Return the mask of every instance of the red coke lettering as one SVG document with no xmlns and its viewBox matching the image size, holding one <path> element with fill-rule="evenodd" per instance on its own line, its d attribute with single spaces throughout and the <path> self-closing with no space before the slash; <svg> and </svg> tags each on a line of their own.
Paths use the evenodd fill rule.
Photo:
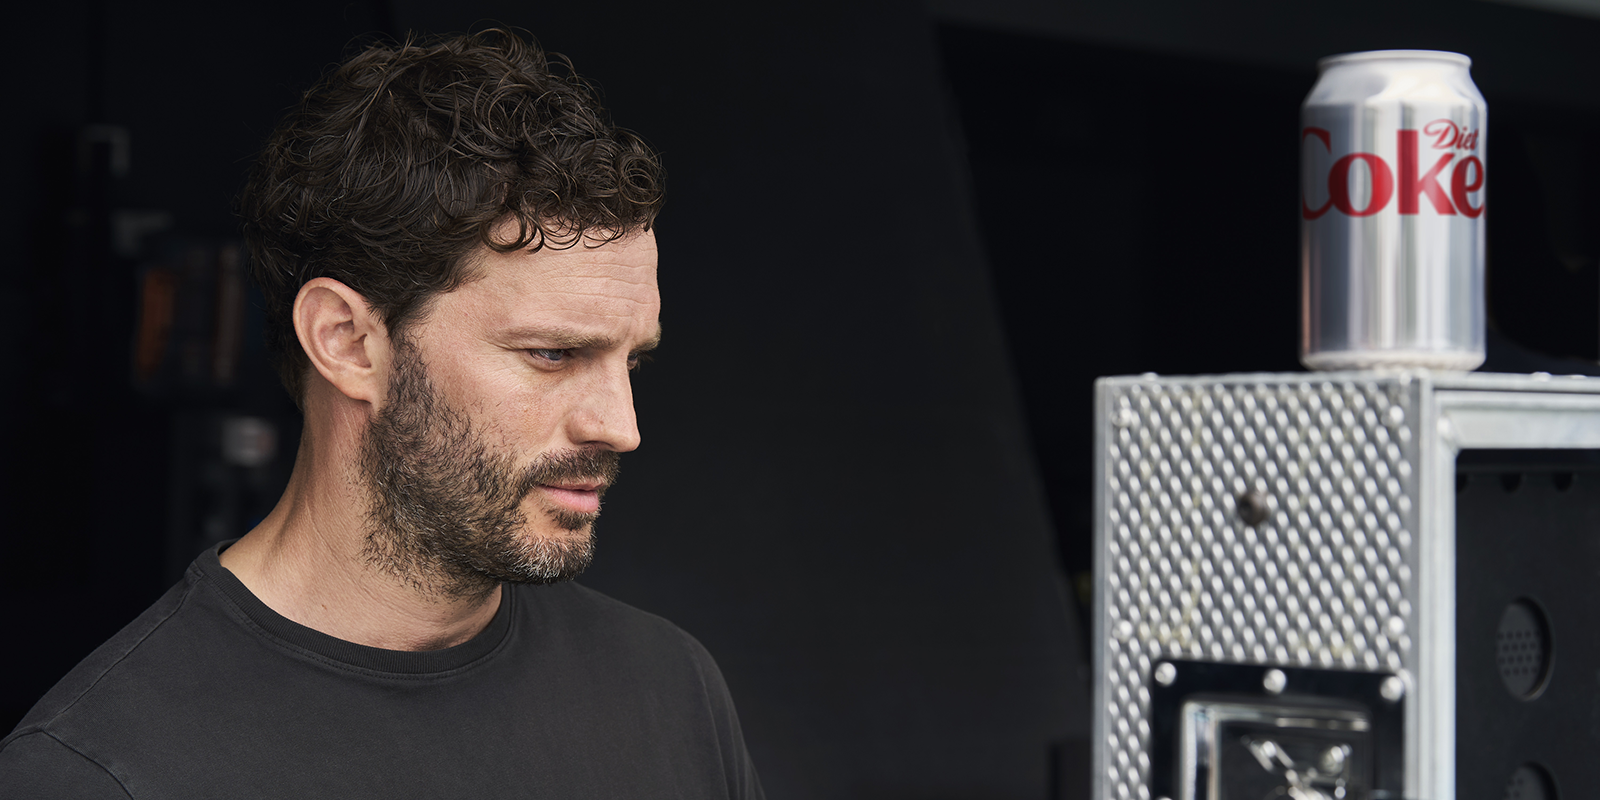
<svg viewBox="0 0 1600 800">
<path fill-rule="evenodd" d="M 1451 180 L 1451 192 L 1456 204 L 1462 215 L 1475 219 L 1483 213 L 1485 204 L 1481 202 L 1477 207 L 1470 206 L 1468 194 L 1483 187 L 1484 179 L 1484 167 L 1478 156 L 1468 156 L 1460 161 L 1453 172 Z M 1469 182 L 1467 175 L 1469 166 L 1472 170 L 1473 176 Z"/>
<path fill-rule="evenodd" d="M 1485 172 L 1482 160 L 1474 154 L 1457 159 L 1458 152 L 1443 153 L 1423 172 L 1418 130 L 1402 129 L 1397 132 L 1397 170 L 1376 154 L 1360 152 L 1348 154 L 1334 161 L 1325 180 L 1330 199 L 1319 207 L 1312 209 L 1302 196 L 1302 217 L 1307 220 L 1317 219 L 1333 208 L 1351 217 L 1370 216 L 1384 210 L 1397 194 L 1397 212 L 1402 215 L 1421 214 L 1421 198 L 1425 196 L 1435 213 L 1445 216 L 1460 214 L 1475 219 L 1483 213 L 1484 203 L 1473 207 L 1469 195 L 1484 188 Z M 1424 125 L 1419 134 L 1429 137 L 1431 150 L 1476 150 L 1480 130 L 1464 129 L 1448 119 L 1438 119 Z M 1371 193 L 1364 207 L 1357 208 L 1351 194 L 1351 172 L 1358 161 L 1363 164 L 1371 179 Z M 1309 137 L 1317 138 L 1331 155 L 1331 135 L 1325 128 L 1307 127 L 1302 130 L 1302 142 Z M 1448 193 L 1441 182 L 1442 175 L 1451 164 Z"/>
<path fill-rule="evenodd" d="M 1419 176 L 1418 131 L 1401 129 L 1397 133 L 1398 164 L 1400 176 L 1399 214 L 1418 214 L 1418 200 L 1420 195 L 1426 194 L 1435 211 L 1442 215 L 1454 215 L 1456 211 L 1437 181 L 1438 174 L 1454 157 L 1454 153 L 1446 153 L 1424 174 Z"/>
<path fill-rule="evenodd" d="M 1368 153 L 1353 153 L 1337 160 L 1330 172 L 1329 186 L 1331 203 L 1340 211 L 1354 217 L 1369 216 L 1382 210 L 1388 203 L 1394 191 L 1394 177 L 1388 165 L 1378 156 Z M 1352 203 L 1349 188 L 1349 173 L 1356 161 L 1366 162 L 1371 177 L 1372 187 L 1371 195 L 1365 208 L 1356 209 Z"/>
<path fill-rule="evenodd" d="M 1316 127 L 1308 127 L 1302 130 L 1302 146 L 1306 137 L 1311 136 L 1321 141 L 1331 153 L 1331 139 L 1328 130 Z M 1311 209 L 1302 195 L 1302 215 L 1304 219 L 1311 220 L 1317 219 L 1326 213 L 1332 205 L 1333 200 L 1331 198 L 1317 209 Z"/>
</svg>

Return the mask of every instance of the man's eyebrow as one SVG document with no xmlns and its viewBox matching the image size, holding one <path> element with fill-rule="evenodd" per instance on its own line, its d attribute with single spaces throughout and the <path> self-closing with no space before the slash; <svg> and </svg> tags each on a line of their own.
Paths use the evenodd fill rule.
<svg viewBox="0 0 1600 800">
<path fill-rule="evenodd" d="M 662 337 L 662 329 L 659 324 L 651 338 L 631 352 L 635 353 L 642 353 L 654 350 L 660 345 Z"/>
<path fill-rule="evenodd" d="M 546 343 L 556 349 L 610 349 L 616 346 L 615 340 L 607 336 L 587 333 L 564 327 L 525 327 L 509 330 L 506 335 L 512 340 L 520 342 L 535 341 Z M 659 346 L 661 339 L 661 328 L 658 326 L 653 336 L 631 352 L 639 353 L 652 350 Z"/>
</svg>

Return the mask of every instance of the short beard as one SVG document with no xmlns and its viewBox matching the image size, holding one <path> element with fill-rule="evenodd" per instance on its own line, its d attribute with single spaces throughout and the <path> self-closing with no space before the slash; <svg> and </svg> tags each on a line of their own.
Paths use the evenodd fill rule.
<svg viewBox="0 0 1600 800">
<path fill-rule="evenodd" d="M 363 554 L 367 564 L 402 579 L 424 595 L 443 600 L 486 599 L 501 582 L 544 584 L 573 579 L 591 563 L 594 546 L 593 524 L 599 512 L 583 513 L 548 505 L 543 510 L 556 527 L 572 535 L 548 537 L 530 529 L 521 502 L 542 484 L 598 482 L 603 490 L 617 479 L 619 453 L 607 450 L 577 450 L 543 454 L 530 465 L 518 468 L 510 455 L 492 450 L 463 413 L 450 407 L 432 386 L 419 353 L 409 341 L 396 337 L 395 363 L 386 402 L 369 426 L 361 446 L 360 469 L 368 489 L 369 507 Z"/>
</svg>

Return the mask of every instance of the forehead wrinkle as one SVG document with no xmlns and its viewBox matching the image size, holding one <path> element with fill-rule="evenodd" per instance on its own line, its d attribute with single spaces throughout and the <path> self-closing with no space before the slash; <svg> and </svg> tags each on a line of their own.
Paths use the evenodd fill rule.
<svg viewBox="0 0 1600 800">
<path fill-rule="evenodd" d="M 652 303 L 651 299 L 643 299 L 630 295 L 619 295 L 611 292 L 601 291 L 591 291 L 587 292 L 575 291 L 565 291 L 561 293 L 569 297 L 592 298 L 599 298 L 625 301 L 643 305 Z"/>
<path fill-rule="evenodd" d="M 654 271 L 641 269 L 642 274 L 635 276 L 621 275 L 613 273 L 597 274 L 585 274 L 563 273 L 552 271 L 536 275 L 530 275 L 523 279 L 534 283 L 557 287 L 564 287 L 572 284 L 585 285 L 593 283 L 602 283 L 617 286 L 613 291 L 627 291 L 620 287 L 635 290 L 640 289 L 653 290 L 657 284 Z M 593 291 L 573 291 L 563 288 L 560 291 L 589 295 L 604 293 Z"/>
<path fill-rule="evenodd" d="M 653 261 L 634 261 L 623 258 L 610 258 L 602 260 L 581 260 L 563 259 L 558 255 L 544 260 L 548 263 L 562 265 L 571 275 L 585 277 L 613 277 L 611 270 L 618 269 L 628 273 L 641 273 L 653 274 L 659 270 L 658 264 Z"/>
</svg>

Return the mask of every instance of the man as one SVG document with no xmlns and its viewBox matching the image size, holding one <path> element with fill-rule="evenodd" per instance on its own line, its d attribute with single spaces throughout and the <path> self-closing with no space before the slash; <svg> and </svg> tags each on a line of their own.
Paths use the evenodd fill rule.
<svg viewBox="0 0 1600 800">
<path fill-rule="evenodd" d="M 700 645 L 669 623 L 566 581 L 587 566 L 601 495 L 617 476 L 617 457 L 639 445 L 629 380 L 638 358 L 660 340 L 653 220 L 662 200 L 658 159 L 638 137 L 610 125 L 588 86 L 513 33 L 488 33 L 367 49 L 322 80 L 274 133 L 241 198 L 247 241 L 285 384 L 306 414 L 302 443 L 286 494 L 265 521 L 237 541 L 202 555 L 164 598 L 76 668 L 35 707 L 0 749 L 0 795 L 8 797 L 252 798 L 758 798 L 762 795 L 721 675 Z"/>
</svg>

